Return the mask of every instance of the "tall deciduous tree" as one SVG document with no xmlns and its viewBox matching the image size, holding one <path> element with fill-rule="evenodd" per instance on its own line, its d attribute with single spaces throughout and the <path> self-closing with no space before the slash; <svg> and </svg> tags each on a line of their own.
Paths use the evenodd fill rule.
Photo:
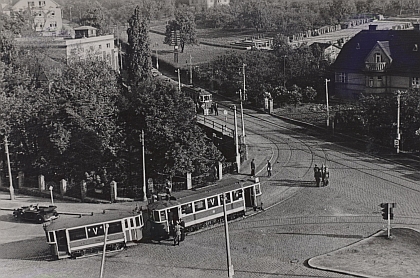
<svg viewBox="0 0 420 278">
<path fill-rule="evenodd" d="M 176 10 L 175 15 L 175 19 L 168 22 L 166 29 L 164 41 L 165 44 L 170 44 L 172 37 L 172 31 L 179 31 L 179 41 L 181 48 L 182 53 L 186 44 L 197 44 L 198 42 L 196 31 L 195 15 L 191 10 L 184 8 Z"/>
<path fill-rule="evenodd" d="M 151 63 L 150 45 L 148 33 L 149 31 L 148 18 L 142 14 L 139 6 L 137 6 L 132 16 L 129 21 L 129 29 L 127 30 L 128 36 L 128 66 L 127 66 L 129 81 L 130 84 L 136 86 L 142 81 L 150 77 Z"/>
</svg>

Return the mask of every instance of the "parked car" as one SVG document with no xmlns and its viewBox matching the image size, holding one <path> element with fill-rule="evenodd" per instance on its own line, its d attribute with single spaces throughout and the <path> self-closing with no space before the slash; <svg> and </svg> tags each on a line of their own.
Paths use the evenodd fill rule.
<svg viewBox="0 0 420 278">
<path fill-rule="evenodd" d="M 20 208 L 14 210 L 13 213 L 14 217 L 18 219 L 22 219 L 34 222 L 41 223 L 53 220 L 58 218 L 58 213 L 56 210 L 57 207 L 52 205 L 48 206 L 29 205 L 31 206 L 24 206 Z"/>
</svg>

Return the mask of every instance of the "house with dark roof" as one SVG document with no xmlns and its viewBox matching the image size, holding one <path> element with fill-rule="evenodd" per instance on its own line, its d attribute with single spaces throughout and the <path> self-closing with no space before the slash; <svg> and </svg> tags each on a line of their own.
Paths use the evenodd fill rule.
<svg viewBox="0 0 420 278">
<path fill-rule="evenodd" d="M 349 99 L 357 99 L 362 94 L 366 95 L 371 94 L 389 94 L 399 90 L 405 90 L 413 88 L 420 88 L 420 31 L 419 24 L 413 24 L 414 28 L 405 30 L 377 30 L 375 25 L 370 25 L 368 30 L 363 30 L 356 35 L 344 45 L 332 67 L 335 75 L 334 92 L 337 97 Z"/>
</svg>

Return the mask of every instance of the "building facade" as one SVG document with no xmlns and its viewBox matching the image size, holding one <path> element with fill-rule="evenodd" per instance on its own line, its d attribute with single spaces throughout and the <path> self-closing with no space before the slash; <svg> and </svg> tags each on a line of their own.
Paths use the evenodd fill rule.
<svg viewBox="0 0 420 278">
<path fill-rule="evenodd" d="M 96 36 L 96 28 L 88 26 L 83 26 L 81 27 L 75 28 L 75 38 L 71 38 L 55 37 L 51 38 L 41 37 L 30 37 L 18 38 L 16 39 L 19 45 L 23 47 L 41 48 L 46 49 L 45 53 L 51 58 L 57 61 L 65 62 L 66 63 L 74 59 L 82 60 L 92 56 L 107 61 L 107 62 L 113 70 L 119 71 L 118 50 L 114 44 L 114 36 L 112 35 Z"/>
<path fill-rule="evenodd" d="M 363 30 L 351 39 L 344 45 L 333 66 L 334 74 L 335 95 L 342 98 L 352 99 L 357 99 L 363 94 L 391 94 L 398 90 L 407 90 L 413 88 L 420 88 L 420 31 L 419 24 L 413 24 L 414 28 L 403 30 L 376 30 L 376 25 L 370 25 L 368 30 Z"/>
<path fill-rule="evenodd" d="M 63 25 L 62 20 L 62 11 L 60 6 L 55 2 L 51 0 L 21 0 L 12 6 L 4 7 L 3 12 L 10 15 L 13 14 L 10 12 L 21 13 L 25 13 L 31 15 L 32 24 L 35 31 L 47 36 L 49 35 L 52 36 L 58 35 L 62 29 Z"/>
<path fill-rule="evenodd" d="M 194 6 L 198 8 L 203 7 L 208 9 L 214 7 L 218 5 L 228 5 L 230 4 L 230 0 L 177 0 L 176 3 L 178 5 L 185 5 Z"/>
</svg>

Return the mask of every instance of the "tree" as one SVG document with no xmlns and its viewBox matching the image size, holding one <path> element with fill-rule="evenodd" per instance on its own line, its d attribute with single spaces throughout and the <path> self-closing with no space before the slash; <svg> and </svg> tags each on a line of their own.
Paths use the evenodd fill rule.
<svg viewBox="0 0 420 278">
<path fill-rule="evenodd" d="M 141 148 L 139 138 L 142 128 L 145 132 L 145 141 L 147 168 L 146 166 L 147 176 L 156 178 L 163 174 L 169 176 L 184 176 L 188 172 L 199 175 L 209 172 L 216 161 L 221 161 L 222 157 L 218 150 L 196 125 L 194 104 L 192 100 L 173 87 L 160 81 L 151 80 L 142 83 L 133 92 L 127 92 L 124 122 L 126 132 L 127 146 L 133 146 L 131 150 L 132 154 L 131 162 L 132 166 L 128 165 L 128 158 L 125 164 L 127 168 L 131 168 L 133 179 L 140 177 L 141 161 L 135 158 L 141 158 L 140 152 Z M 128 147 L 124 156 L 128 157 Z"/>
<path fill-rule="evenodd" d="M 129 27 L 127 31 L 128 35 L 128 43 L 127 56 L 128 64 L 127 68 L 129 79 L 130 85 L 136 86 L 142 81 L 150 77 L 150 71 L 152 67 L 151 62 L 150 44 L 148 35 L 149 29 L 148 22 L 148 18 L 142 15 L 142 14 L 138 5 L 129 21 Z"/>
<path fill-rule="evenodd" d="M 90 8 L 86 11 L 84 13 L 81 18 L 79 22 L 82 25 L 87 26 L 91 26 L 97 28 L 98 35 L 103 35 L 109 33 L 109 25 L 107 21 L 105 20 L 105 16 L 102 10 L 103 9 L 99 7 L 97 8 Z"/>
<path fill-rule="evenodd" d="M 167 22 L 166 29 L 164 41 L 165 44 L 171 44 L 172 35 L 172 31 L 179 31 L 179 41 L 181 48 L 181 52 L 185 51 L 184 50 L 185 44 L 197 44 L 198 42 L 196 31 L 195 16 L 191 10 L 185 9 L 180 9 L 176 10 L 175 15 L 175 19 Z"/>
</svg>

